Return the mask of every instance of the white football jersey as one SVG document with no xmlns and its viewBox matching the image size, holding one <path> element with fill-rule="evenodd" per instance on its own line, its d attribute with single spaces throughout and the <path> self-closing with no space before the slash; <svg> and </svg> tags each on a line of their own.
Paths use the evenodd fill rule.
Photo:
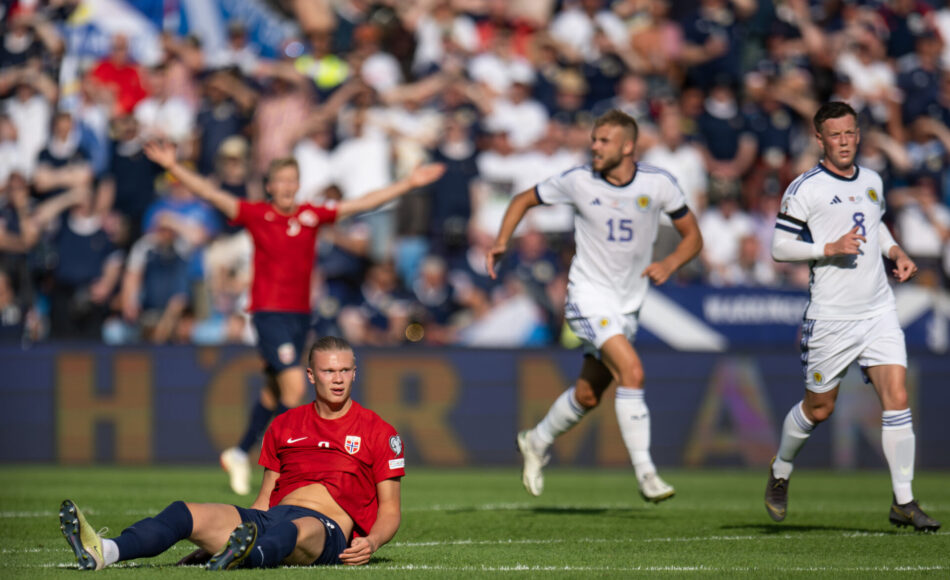
<svg viewBox="0 0 950 580">
<path fill-rule="evenodd" d="M 574 213 L 575 254 L 569 271 L 568 301 L 580 316 L 590 316 L 600 313 L 630 313 L 639 310 L 647 291 L 649 279 L 641 274 L 650 263 L 661 211 L 677 218 L 688 211 L 684 195 L 674 178 L 667 171 L 638 162 L 633 179 L 629 183 L 619 186 L 612 185 L 588 165 L 573 168 L 538 184 L 535 190 L 539 200 L 545 204 L 564 203 L 572 206 Z"/>
<path fill-rule="evenodd" d="M 858 234 L 866 237 L 866 242 L 861 244 L 861 254 L 818 259 L 810 262 L 810 299 L 804 318 L 820 320 L 854 320 L 870 318 L 896 308 L 894 296 L 887 280 L 880 248 L 879 229 L 885 210 L 881 176 L 872 170 L 857 165 L 854 176 L 847 178 L 836 175 L 819 164 L 795 179 L 785 191 L 775 228 L 800 235 L 802 240 L 822 245 L 834 242 L 858 225 Z"/>
</svg>

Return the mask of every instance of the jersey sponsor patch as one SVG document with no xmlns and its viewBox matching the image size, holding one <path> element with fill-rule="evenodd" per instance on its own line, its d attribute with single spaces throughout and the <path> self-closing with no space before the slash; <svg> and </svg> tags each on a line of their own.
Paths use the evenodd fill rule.
<svg viewBox="0 0 950 580">
<path fill-rule="evenodd" d="M 277 350 L 278 357 L 281 362 L 288 365 L 293 364 L 297 358 L 294 344 L 289 342 L 280 345 Z"/>
<path fill-rule="evenodd" d="M 349 454 L 356 454 L 360 450 L 361 444 L 361 437 L 359 436 L 347 435 L 345 439 L 344 447 Z"/>
<path fill-rule="evenodd" d="M 389 440 L 389 445 L 395 456 L 399 456 L 402 451 L 402 443 L 401 438 L 397 435 L 392 435 Z"/>
<path fill-rule="evenodd" d="M 299 220 L 301 224 L 307 227 L 312 227 L 316 226 L 318 222 L 318 218 L 316 214 L 310 210 L 306 210 L 301 212 L 299 216 Z"/>
<path fill-rule="evenodd" d="M 404 468 L 405 458 L 399 458 L 397 459 L 393 459 L 388 461 L 389 469 L 399 469 Z"/>
</svg>

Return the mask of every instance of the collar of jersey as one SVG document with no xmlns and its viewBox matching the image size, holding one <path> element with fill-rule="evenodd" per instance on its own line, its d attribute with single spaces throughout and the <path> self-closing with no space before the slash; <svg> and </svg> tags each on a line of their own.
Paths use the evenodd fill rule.
<svg viewBox="0 0 950 580">
<path fill-rule="evenodd" d="M 629 181 L 625 183 L 618 185 L 613 184 L 607 180 L 604 176 L 602 172 L 596 171 L 592 169 L 592 173 L 607 184 L 612 187 L 620 189 L 624 188 L 628 186 L 633 182 L 637 175 L 639 171 L 639 164 L 635 163 L 634 171 Z"/>
<path fill-rule="evenodd" d="M 850 177 L 845 177 L 837 174 L 828 169 L 824 164 L 819 161 L 818 165 L 820 169 L 829 175 L 839 180 L 850 182 L 854 181 L 857 179 L 860 172 L 860 167 L 856 163 L 854 166 L 855 170 L 853 175 Z"/>
</svg>

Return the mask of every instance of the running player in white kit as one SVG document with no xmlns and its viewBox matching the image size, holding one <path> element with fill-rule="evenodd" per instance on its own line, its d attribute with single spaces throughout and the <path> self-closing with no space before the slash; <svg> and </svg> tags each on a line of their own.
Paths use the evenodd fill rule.
<svg viewBox="0 0 950 580">
<path fill-rule="evenodd" d="M 517 442 L 524 459 L 523 482 L 528 492 L 536 497 L 543 492 L 543 467 L 549 459 L 548 451 L 555 438 L 575 425 L 587 412 L 596 407 L 612 381 L 617 383 L 615 408 L 623 439 L 631 457 L 642 497 L 655 503 L 674 496 L 674 489 L 658 476 L 650 454 L 650 415 L 644 399 L 644 371 L 632 343 L 638 327 L 638 313 L 651 281 L 659 286 L 702 249 L 702 238 L 694 215 L 688 210 L 683 193 L 669 172 L 634 161 L 638 128 L 634 118 L 614 109 L 595 120 L 591 141 L 592 165 L 573 168 L 515 196 L 509 204 L 496 239 L 486 256 L 489 273 L 495 278 L 495 262 L 507 249 L 510 238 L 529 208 L 542 204 L 564 203 L 573 206 L 575 217 L 575 255 L 571 264 L 565 313 L 568 324 L 583 342 L 586 353 L 578 381 L 556 400 L 543 420 L 532 429 L 518 433 Z M 682 238 L 675 250 L 662 260 L 650 263 L 661 212 L 669 215 Z"/>
<path fill-rule="evenodd" d="M 825 157 L 791 183 L 784 194 L 774 233 L 771 251 L 775 261 L 808 261 L 811 268 L 810 299 L 804 315 L 801 343 L 801 358 L 806 387 L 804 400 L 792 407 L 784 421 L 779 449 L 771 465 L 764 503 L 772 520 L 781 521 L 786 517 L 788 486 L 793 460 L 817 425 L 832 415 L 840 381 L 853 361 L 859 362 L 866 379 L 873 384 L 883 406 L 882 447 L 890 468 L 894 498 L 888 519 L 897 526 L 911 526 L 920 531 L 936 531 L 941 524 L 923 512 L 915 501 L 911 486 L 914 466 L 915 440 L 905 384 L 907 358 L 903 332 L 898 322 L 895 299 L 887 280 L 882 254 L 895 262 L 894 276 L 900 283 L 909 280 L 917 271 L 916 265 L 895 242 L 882 219 L 885 209 L 881 177 L 874 171 L 854 164 L 860 137 L 855 110 L 845 103 L 833 102 L 821 106 L 814 118 L 816 137 Z"/>
</svg>

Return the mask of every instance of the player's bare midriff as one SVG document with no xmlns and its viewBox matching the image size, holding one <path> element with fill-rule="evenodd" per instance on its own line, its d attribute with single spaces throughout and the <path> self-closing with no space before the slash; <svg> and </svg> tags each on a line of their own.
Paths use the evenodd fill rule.
<svg viewBox="0 0 950 580">
<path fill-rule="evenodd" d="M 316 483 L 296 489 L 281 499 L 280 504 L 298 506 L 319 512 L 334 520 L 339 525 L 345 536 L 349 538 L 352 532 L 354 525 L 353 521 L 347 513 L 338 505 L 324 485 Z"/>
</svg>

